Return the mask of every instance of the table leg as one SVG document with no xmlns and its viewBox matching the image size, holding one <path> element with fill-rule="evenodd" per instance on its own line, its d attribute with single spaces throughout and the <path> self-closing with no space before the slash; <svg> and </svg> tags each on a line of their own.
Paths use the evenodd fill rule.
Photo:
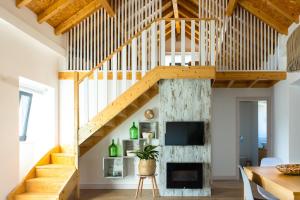
<svg viewBox="0 0 300 200">
<path fill-rule="evenodd" d="M 139 178 L 138 188 L 137 188 L 136 192 L 135 199 L 137 199 L 139 191 L 140 190 L 141 178 Z"/>
</svg>

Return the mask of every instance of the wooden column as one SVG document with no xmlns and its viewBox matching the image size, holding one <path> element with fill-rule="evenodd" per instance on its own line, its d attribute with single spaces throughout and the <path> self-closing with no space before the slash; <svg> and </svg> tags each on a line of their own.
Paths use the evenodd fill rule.
<svg viewBox="0 0 300 200">
<path fill-rule="evenodd" d="M 78 171 L 79 165 L 78 159 L 79 155 L 79 146 L 78 139 L 79 121 L 79 72 L 74 72 L 74 146 L 75 162 L 75 166 Z M 79 180 L 79 176 L 75 193 L 75 199 L 79 199 L 80 195 Z M 79 175 L 79 170 L 78 172 L 78 177 Z"/>
</svg>

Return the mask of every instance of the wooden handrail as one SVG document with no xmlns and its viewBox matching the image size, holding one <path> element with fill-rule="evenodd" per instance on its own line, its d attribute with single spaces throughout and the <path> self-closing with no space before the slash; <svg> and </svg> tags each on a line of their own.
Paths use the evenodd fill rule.
<svg viewBox="0 0 300 200">
<path fill-rule="evenodd" d="M 123 47 L 124 47 L 132 43 L 132 40 L 140 36 L 141 36 L 142 32 L 150 28 L 153 23 L 156 23 L 163 20 L 168 21 L 178 21 L 182 20 L 187 21 L 193 21 L 191 20 L 198 21 L 210 21 L 215 20 L 213 21 L 218 21 L 218 19 L 216 18 L 159 18 L 153 21 L 129 39 L 121 46 L 103 60 L 93 68 L 90 71 L 80 78 L 79 77 L 78 84 L 79 84 L 87 77 L 91 76 L 95 70 L 100 68 L 105 63 L 110 60 L 116 54 L 122 51 Z"/>
</svg>

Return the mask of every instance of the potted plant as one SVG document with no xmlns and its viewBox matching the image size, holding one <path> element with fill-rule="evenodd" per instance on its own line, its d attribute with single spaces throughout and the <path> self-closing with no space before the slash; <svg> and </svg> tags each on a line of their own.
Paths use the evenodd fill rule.
<svg viewBox="0 0 300 200">
<path fill-rule="evenodd" d="M 157 147 L 158 146 L 148 145 L 143 148 L 145 149 L 139 150 L 134 152 L 139 159 L 140 157 L 139 166 L 138 164 L 139 175 L 146 176 L 154 175 L 156 170 L 156 161 L 158 158 L 159 152 L 156 150 L 155 150 Z"/>
</svg>

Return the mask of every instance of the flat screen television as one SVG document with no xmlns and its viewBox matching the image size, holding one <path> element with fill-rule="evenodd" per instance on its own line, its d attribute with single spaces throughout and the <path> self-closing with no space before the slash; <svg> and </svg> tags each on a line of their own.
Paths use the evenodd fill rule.
<svg viewBox="0 0 300 200">
<path fill-rule="evenodd" d="M 181 146 L 194 145 L 204 145 L 205 125 L 203 121 L 196 121 L 194 122 L 166 122 L 166 124 L 165 145 L 177 145 Z"/>
</svg>

